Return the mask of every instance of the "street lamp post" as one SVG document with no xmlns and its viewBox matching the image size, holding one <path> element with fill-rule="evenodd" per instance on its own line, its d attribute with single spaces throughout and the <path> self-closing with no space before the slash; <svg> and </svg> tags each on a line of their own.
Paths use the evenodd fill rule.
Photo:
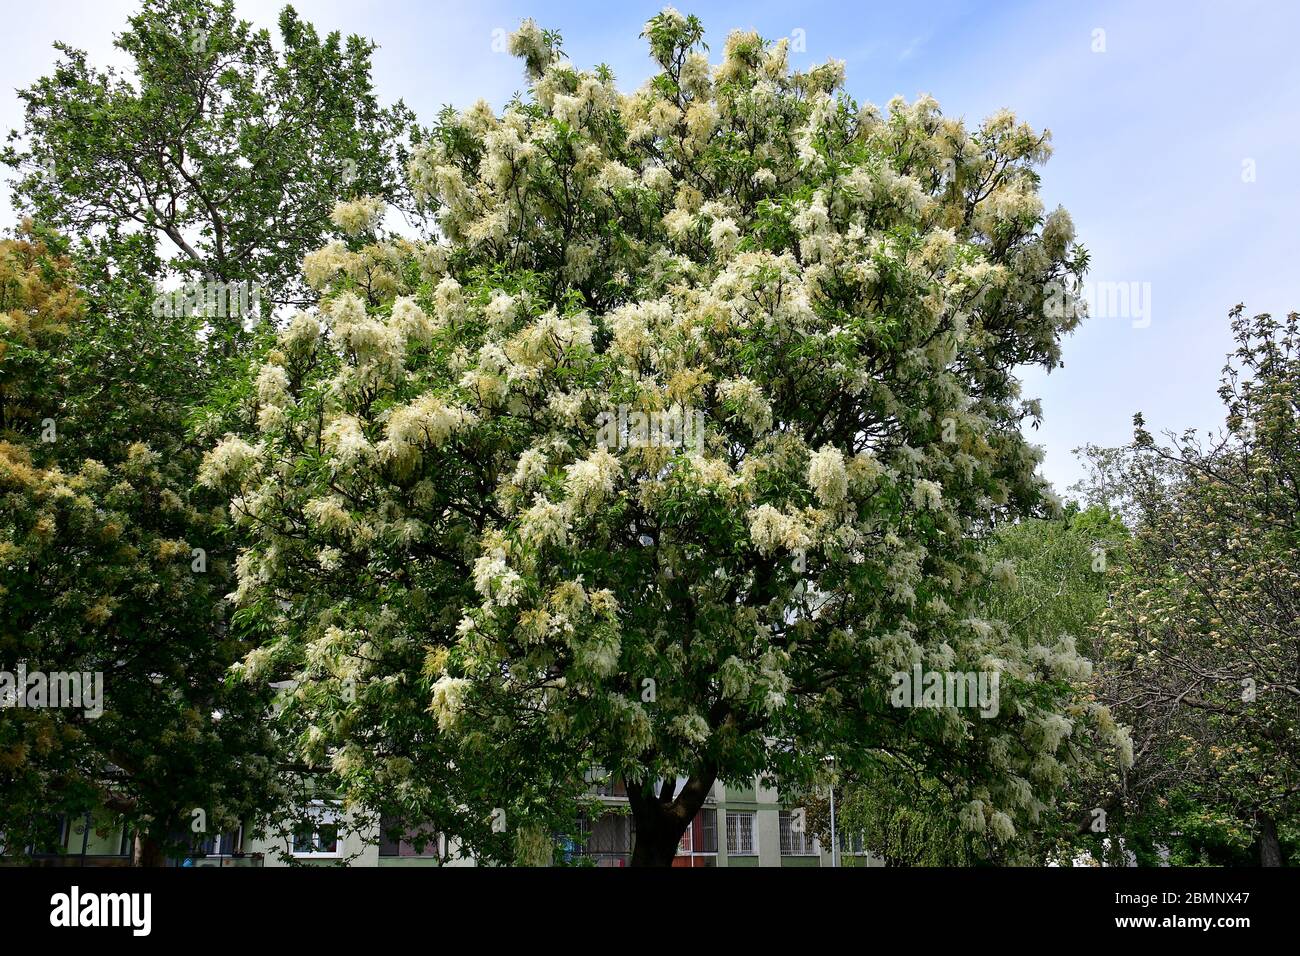
<svg viewBox="0 0 1300 956">
<path fill-rule="evenodd" d="M 838 867 L 838 846 L 836 826 L 834 787 L 832 782 L 830 800 L 830 818 L 832 849 L 832 867 Z"/>
<path fill-rule="evenodd" d="M 830 828 L 832 867 L 838 867 L 838 843 L 836 821 L 836 814 L 834 790 L 835 778 L 834 772 L 835 766 L 835 759 L 833 755 L 826 758 L 832 765 L 833 769 L 830 787 Z"/>
</svg>

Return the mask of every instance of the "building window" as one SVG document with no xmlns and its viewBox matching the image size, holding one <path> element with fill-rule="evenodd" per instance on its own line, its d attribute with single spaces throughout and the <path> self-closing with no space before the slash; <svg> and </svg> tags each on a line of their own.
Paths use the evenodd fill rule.
<svg viewBox="0 0 1300 956">
<path fill-rule="evenodd" d="M 802 811 L 792 811 L 782 810 L 779 817 L 781 856 L 797 856 L 816 855 L 813 836 L 808 832 Z"/>
<path fill-rule="evenodd" d="M 693 834 L 692 851 L 716 854 L 718 849 L 717 811 L 713 808 L 703 808 L 698 813 L 692 825 Z"/>
<path fill-rule="evenodd" d="M 615 775 L 610 774 L 598 767 L 593 767 L 587 771 L 585 778 L 590 786 L 590 792 L 594 795 L 609 798 L 625 798 L 627 794 L 626 786 L 623 780 Z"/>
<path fill-rule="evenodd" d="M 627 797 L 626 787 L 622 780 L 609 777 L 605 777 L 597 780 L 593 784 L 593 791 L 596 795 L 604 797 Z"/>
<path fill-rule="evenodd" d="M 233 830 L 206 837 L 195 843 L 192 852 L 192 856 L 233 856 L 242 852 L 242 826 Z"/>
<path fill-rule="evenodd" d="M 752 856 L 757 854 L 755 835 L 756 812 L 746 811 L 727 811 L 726 817 L 727 835 L 727 852 L 729 856 Z"/>
<path fill-rule="evenodd" d="M 440 857 L 442 845 L 441 835 L 426 829 L 409 827 L 395 818 L 383 816 L 380 823 L 379 857 Z"/>
<path fill-rule="evenodd" d="M 322 801 L 312 801 L 303 819 L 298 822 L 293 834 L 292 856 L 304 858 L 337 858 L 341 856 L 341 842 L 339 832 L 338 813 L 336 809 Z"/>
<path fill-rule="evenodd" d="M 849 834 L 839 831 L 839 844 L 841 853 L 855 855 L 865 855 L 864 835 L 860 832 Z"/>
<path fill-rule="evenodd" d="M 681 867 L 715 867 L 718 848 L 717 808 L 707 807 L 701 809 L 683 834 L 673 865 Z"/>
<path fill-rule="evenodd" d="M 569 863 L 578 858 L 592 858 L 598 867 L 624 867 L 629 864 L 635 836 L 634 820 L 629 813 L 606 812 L 595 818 L 584 812 L 579 816 L 573 837 L 560 836 L 561 856 Z"/>
</svg>

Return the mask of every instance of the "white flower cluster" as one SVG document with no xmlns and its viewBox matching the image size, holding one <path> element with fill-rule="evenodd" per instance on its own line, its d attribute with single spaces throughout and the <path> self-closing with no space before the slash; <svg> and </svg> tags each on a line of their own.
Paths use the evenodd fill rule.
<svg viewBox="0 0 1300 956">
<path fill-rule="evenodd" d="M 238 479 L 259 464 L 261 450 L 235 435 L 227 435 L 216 447 L 205 455 L 199 474 L 199 483 L 211 487 L 218 487 L 231 479 Z"/>
<path fill-rule="evenodd" d="M 384 431 L 384 438 L 377 447 L 378 453 L 386 460 L 392 461 L 401 472 L 408 472 L 417 464 L 426 448 L 435 448 L 443 444 L 454 433 L 467 427 L 476 420 L 474 414 L 463 408 L 447 405 L 435 395 L 427 394 L 407 404 L 394 408 L 389 415 Z"/>
<path fill-rule="evenodd" d="M 480 556 L 474 564 L 473 573 L 474 586 L 482 596 L 494 604 L 504 607 L 514 604 L 519 598 L 522 588 L 522 579 L 518 572 L 508 566 L 503 551 L 498 551 Z"/>
<path fill-rule="evenodd" d="M 432 702 L 429 709 L 435 715 L 439 728 L 444 731 L 453 730 L 460 719 L 470 687 L 469 680 L 444 675 L 433 684 Z"/>
<path fill-rule="evenodd" d="M 735 407 L 739 419 L 756 434 L 761 434 L 771 428 L 773 417 L 771 405 L 764 396 L 760 387 L 753 381 L 742 376 L 725 380 L 718 385 L 719 395 L 727 402 Z"/>
<path fill-rule="evenodd" d="M 565 467 L 565 486 L 568 496 L 567 501 L 574 516 L 592 515 L 615 491 L 622 469 L 618 459 L 605 448 L 598 448 L 585 459 Z"/>
<path fill-rule="evenodd" d="M 840 450 L 831 446 L 826 446 L 809 457 L 808 480 L 817 498 L 824 506 L 835 506 L 845 499 L 848 489 L 848 475 L 843 454 Z"/>
<path fill-rule="evenodd" d="M 778 548 L 783 548 L 792 552 L 805 550 L 811 546 L 812 540 L 809 528 L 799 516 L 785 514 L 768 504 L 763 504 L 752 510 L 749 515 L 749 527 L 751 539 L 761 554 L 768 554 Z"/>
<path fill-rule="evenodd" d="M 373 232 L 381 222 L 385 209 L 384 201 L 377 197 L 362 197 L 356 200 L 338 203 L 332 208 L 331 221 L 348 236 L 357 236 Z"/>
</svg>

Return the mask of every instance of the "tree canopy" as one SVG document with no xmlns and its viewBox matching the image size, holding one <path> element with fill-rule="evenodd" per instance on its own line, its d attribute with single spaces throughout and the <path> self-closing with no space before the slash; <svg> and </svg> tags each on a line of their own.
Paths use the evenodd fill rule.
<svg viewBox="0 0 1300 956">
<path fill-rule="evenodd" d="M 129 73 L 94 68 L 82 51 L 56 43 L 61 56 L 52 72 L 18 93 L 25 104 L 25 129 L 5 151 L 4 160 L 17 171 L 14 198 L 38 220 L 111 251 L 128 236 L 143 234 L 162 250 L 170 273 L 186 278 L 261 284 L 267 305 L 300 302 L 309 294 L 298 278 L 302 252 L 320 245 L 335 198 L 362 191 L 400 202 L 405 136 L 413 120 L 403 105 L 379 106 L 370 78 L 373 44 L 359 37 L 321 36 L 289 6 L 280 14 L 278 39 L 236 17 L 232 0 L 145 0 L 115 44 L 133 60 Z"/>
<path fill-rule="evenodd" d="M 215 824 L 258 813 L 271 797 L 271 739 L 264 721 L 265 691 L 225 682 L 228 667 L 248 650 L 224 629 L 221 596 L 229 586 L 231 562 L 221 556 L 223 514 L 193 486 L 199 451 L 184 441 L 183 406 L 169 403 L 183 378 L 175 373 L 199 347 L 197 318 L 184 337 L 174 327 L 151 335 L 152 318 L 145 309 L 98 314 L 84 295 L 64 241 L 27 229 L 16 238 L 0 240 L 0 564 L 0 657 L 10 672 L 20 661 L 28 673 L 102 675 L 101 698 L 84 707 L 6 707 L 0 726 L 0 827 L 8 846 L 45 845 L 57 816 L 104 808 L 143 838 L 136 854 L 156 860 L 195 808 Z M 120 348 L 124 333 L 133 344 L 129 359 Z M 127 371 L 144 378 L 126 386 Z"/>
<path fill-rule="evenodd" d="M 1134 442 L 1120 449 L 1088 449 L 1094 470 L 1090 493 L 1123 509 L 1136 529 L 1100 629 L 1107 657 L 1105 697 L 1134 730 L 1137 761 L 1120 797 L 1133 822 L 1133 845 L 1153 859 L 1159 846 L 1173 851 L 1174 862 L 1229 862 L 1250 854 L 1262 865 L 1282 865 L 1284 845 L 1295 846 L 1300 742 L 1300 693 L 1294 676 L 1300 641 L 1300 517 L 1300 421 L 1300 317 L 1247 316 L 1239 305 L 1231 315 L 1236 348 L 1224 369 L 1219 393 L 1225 408 L 1224 428 L 1206 437 L 1191 431 L 1157 440 L 1137 415 Z"/>
<path fill-rule="evenodd" d="M 204 447 L 191 431 L 195 411 L 254 355 L 275 306 L 311 295 L 298 277 L 302 255 L 323 241 L 334 201 L 355 187 L 401 202 L 401 167 L 410 116 L 403 106 L 380 107 L 370 84 L 372 44 L 357 37 L 321 36 L 289 7 L 280 16 L 278 42 L 236 17 L 231 2 L 146 0 L 115 41 L 133 63 L 126 73 L 94 68 L 84 53 L 60 44 L 55 69 L 18 94 L 26 105 L 24 130 L 12 134 L 3 158 L 15 171 L 14 202 L 37 222 L 4 244 L 3 352 L 0 356 L 0 429 L 5 451 L 1 660 L 33 670 L 104 674 L 104 715 L 88 721 L 69 711 L 4 711 L 6 795 L 0 818 L 7 848 L 43 844 L 54 817 L 99 807 L 140 836 L 136 855 L 157 863 L 180 830 L 188 841 L 192 813 L 202 809 L 209 829 L 257 818 L 275 796 L 278 754 L 265 720 L 269 689 L 227 684 L 228 668 L 249 649 L 229 631 L 226 601 L 233 567 L 224 502 L 194 484 Z M 233 285 L 254 289 L 262 310 L 214 308 L 215 295 Z M 176 280 L 203 282 L 203 292 L 171 299 Z"/>
<path fill-rule="evenodd" d="M 202 480 L 230 492 L 241 543 L 236 594 L 240 618 L 276 635 L 245 660 L 244 677 L 294 681 L 285 710 L 305 755 L 357 801 L 447 823 L 481 853 L 522 857 L 592 766 L 626 780 L 637 827 L 636 863 L 665 863 L 714 780 L 816 780 L 830 755 L 849 767 L 886 759 L 932 772 L 959 795 L 963 827 L 1004 841 L 1051 804 L 1076 751 L 1062 742 L 1089 725 L 1124 741 L 1098 705 L 1072 697 L 1068 678 L 1087 668 L 1071 640 L 1029 641 L 981 613 L 976 594 L 1006 571 L 987 562 L 979 541 L 998 525 L 1052 506 L 1020 426 L 1039 409 L 1019 396 L 1017 365 L 1055 366 L 1074 318 L 1049 316 L 1044 292 L 1087 263 L 1065 212 L 1043 212 L 1035 166 L 1048 156 L 1048 138 L 1001 112 L 974 130 L 941 114 L 934 100 L 892 101 L 886 114 L 846 96 L 839 63 L 792 72 L 784 45 L 736 31 L 711 67 L 697 20 L 666 10 L 644 28 L 658 73 L 634 93 L 621 94 L 609 69 L 581 70 L 562 57 L 557 37 L 526 21 L 510 42 L 527 67 L 531 91 L 498 115 L 485 104 L 445 114 L 411 159 L 411 180 L 444 241 L 418 245 L 383 234 L 378 200 L 347 202 L 334 211 L 341 236 L 303 263 L 323 303 L 295 316 L 224 420 L 242 421 L 205 459 Z M 891 707 L 891 676 L 914 666 L 1000 676 L 997 716 L 959 709 Z M 509 833 L 489 832 L 503 810 Z"/>
</svg>

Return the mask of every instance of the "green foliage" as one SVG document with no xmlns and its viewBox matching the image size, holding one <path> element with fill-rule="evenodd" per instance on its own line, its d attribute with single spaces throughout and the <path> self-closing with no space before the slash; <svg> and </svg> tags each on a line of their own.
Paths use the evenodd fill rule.
<svg viewBox="0 0 1300 956">
<path fill-rule="evenodd" d="M 1091 630 L 1107 601 L 1107 572 L 1122 560 L 1122 546 L 1129 532 L 1119 519 L 1097 505 L 1081 511 L 1072 505 L 1060 520 L 1032 519 L 998 529 L 987 552 L 991 563 L 1006 562 L 1010 575 L 1001 586 L 989 588 L 982 598 L 990 616 L 1004 622 L 1027 641 L 1047 642 L 1068 634 L 1092 657 L 1095 653 Z"/>
<path fill-rule="evenodd" d="M 268 329 L 247 324 L 260 316 L 207 309 L 159 311 L 159 290 L 170 282 L 249 283 L 258 289 L 266 318 L 274 306 L 313 298 L 299 278 L 302 256 L 332 230 L 328 215 L 338 195 L 367 191 L 403 203 L 404 135 L 412 124 L 405 106 L 380 107 L 370 85 L 371 42 L 334 33 L 323 37 L 286 7 L 275 39 L 236 17 L 231 2 L 146 0 L 115 43 L 132 61 L 127 73 L 93 68 L 83 53 L 63 45 L 53 71 L 19 94 L 26 106 L 24 135 L 14 134 L 3 158 L 15 171 L 15 202 L 35 216 L 50 254 L 23 243 L 6 244 L 8 323 L 0 357 L 0 429 L 6 442 L 4 622 L 0 658 L 28 655 L 30 668 L 104 670 L 107 684 L 106 714 L 92 722 L 68 713 L 4 712 L 12 799 L 5 799 L 1 827 L 14 842 L 42 822 L 32 814 L 104 805 L 144 833 L 151 854 L 199 807 L 215 826 L 265 808 L 277 794 L 265 688 L 226 683 L 226 670 L 265 634 L 256 627 L 228 626 L 224 601 L 233 573 L 223 502 L 192 486 L 202 451 L 190 435 L 223 419 L 247 392 L 242 371 L 268 347 Z M 53 421 L 58 441 L 40 442 L 37 426 Z M 39 266 L 47 284 L 27 281 Z M 68 242 L 48 231 L 51 226 L 72 234 Z M 12 289 L 29 298 L 15 309 Z"/>
<path fill-rule="evenodd" d="M 987 837 L 976 837 L 959 824 L 961 805 L 954 800 L 953 794 L 932 778 L 916 778 L 912 768 L 884 757 L 871 771 L 836 786 L 836 833 L 861 838 L 863 850 L 890 866 L 934 866 L 949 867 L 978 865 L 1007 852 Z M 809 828 L 818 834 L 823 846 L 830 846 L 830 820 L 829 791 L 813 792 L 803 798 Z"/>
<path fill-rule="evenodd" d="M 226 670 L 248 650 L 224 630 L 220 600 L 231 579 L 220 510 L 190 487 L 199 456 L 185 441 L 181 417 L 189 368 L 199 345 L 193 326 L 187 332 L 154 323 L 143 303 L 132 312 L 122 286 L 96 287 L 103 298 L 90 304 L 58 239 L 24 236 L 0 242 L 0 298 L 6 311 L 0 345 L 4 432 L 0 436 L 0 664 L 12 674 L 21 660 L 29 672 L 103 674 L 102 715 L 75 708 L 6 708 L 0 716 L 0 827 L 10 848 L 41 841 L 50 816 L 106 807 L 116 821 L 141 830 L 159 846 L 198 807 L 214 823 L 235 821 L 268 799 L 270 776 L 259 689 L 225 684 Z"/>
<path fill-rule="evenodd" d="M 991 839 L 974 839 L 957 825 L 961 806 L 933 774 L 889 760 L 867 773 L 846 775 L 838 790 L 840 829 L 863 834 L 866 848 L 892 865 L 965 865 L 982 862 L 1040 865 L 1088 854 L 1100 858 L 1106 854 L 1105 834 L 1093 834 L 1091 809 L 1101 805 L 1122 780 L 1121 765 L 1104 742 L 1081 723 L 1066 746 L 1077 748 L 1058 802 L 1021 828 L 1015 840 L 1001 845 Z M 1090 659 L 1101 652 L 1094 632 L 1108 601 L 1109 583 L 1122 563 L 1128 531 L 1115 516 L 1099 505 L 1082 510 L 1072 502 L 1057 519 L 1031 519 L 999 527 L 987 543 L 986 557 L 996 573 L 977 599 L 985 615 L 1004 624 L 1025 649 L 1048 647 L 1063 639 L 1080 644 Z M 1064 699 L 1088 700 L 1093 693 L 1093 680 L 1085 673 L 1057 684 L 1050 692 Z M 821 833 L 829 831 L 823 798 L 814 797 Z M 1065 713 L 1074 719 L 1078 707 Z"/>
<path fill-rule="evenodd" d="M 1107 656 L 1102 695 L 1134 729 L 1138 760 L 1117 799 L 1144 853 L 1163 843 L 1179 859 L 1232 856 L 1248 841 L 1263 865 L 1281 865 L 1285 846 L 1294 846 L 1300 797 L 1300 698 L 1295 685 L 1295 662 L 1300 651 L 1300 497 L 1294 477 L 1300 472 L 1300 428 L 1296 408 L 1300 389 L 1300 319 L 1293 313 L 1281 321 L 1268 315 L 1246 317 L 1239 305 L 1231 315 L 1236 348 L 1224 369 L 1220 391 L 1226 412 L 1224 430 L 1204 441 L 1191 431 L 1157 441 L 1137 415 L 1133 444 L 1120 449 L 1087 449 L 1095 471 L 1089 487 L 1095 499 L 1111 502 L 1126 515 L 1134 531 L 1101 626 Z"/>
<path fill-rule="evenodd" d="M 162 279 L 161 266 L 182 277 L 262 283 L 268 304 L 302 301 L 308 294 L 299 280 L 300 257 L 327 234 L 329 210 L 337 196 L 366 191 L 400 202 L 404 152 L 400 138 L 413 124 L 402 103 L 386 109 L 377 104 L 369 78 L 374 45 L 358 37 L 320 36 L 288 6 L 280 15 L 278 40 L 237 18 L 231 0 L 146 0 L 115 43 L 133 61 L 128 74 L 94 68 L 83 52 L 58 43 L 61 56 L 53 72 L 18 93 L 26 106 L 22 144 L 6 148 L 3 160 L 16 170 L 15 201 L 40 221 L 94 243 L 101 257 L 147 268 L 151 279 Z M 161 240 L 165 240 L 173 255 L 150 263 Z M 223 333 L 236 336 L 239 330 L 224 323 Z"/>
</svg>

